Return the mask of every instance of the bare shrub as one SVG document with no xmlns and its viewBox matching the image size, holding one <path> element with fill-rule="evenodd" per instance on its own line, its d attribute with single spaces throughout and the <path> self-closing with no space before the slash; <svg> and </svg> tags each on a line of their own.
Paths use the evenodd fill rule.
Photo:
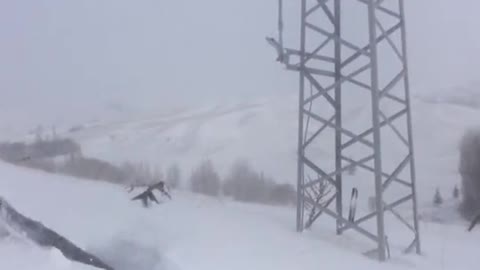
<svg viewBox="0 0 480 270">
<path fill-rule="evenodd" d="M 309 192 L 311 197 L 315 199 L 315 204 L 311 208 L 308 215 L 308 219 L 305 226 L 306 229 L 310 228 L 313 223 L 323 212 L 322 208 L 317 206 L 319 205 L 326 208 L 333 198 L 330 194 L 333 188 L 326 179 L 323 178 L 318 174 L 315 180 L 319 183 L 311 188 Z M 310 182 L 314 181 L 309 175 L 308 177 Z"/>
<path fill-rule="evenodd" d="M 73 176 L 81 178 L 85 178 L 95 180 L 102 180 L 115 183 L 124 183 L 126 179 L 126 176 L 121 169 L 107 162 L 100 160 L 92 158 L 80 157 L 77 157 L 67 160 L 61 169 L 61 172 Z"/>
<path fill-rule="evenodd" d="M 273 182 L 273 185 L 271 189 L 268 201 L 273 204 L 280 205 L 290 205 L 295 204 L 296 200 L 296 191 L 294 187 L 290 184 L 274 184 Z"/>
<path fill-rule="evenodd" d="M 190 179 L 191 190 L 194 192 L 206 195 L 213 196 L 218 196 L 220 193 L 221 185 L 219 176 L 215 170 L 213 164 L 210 160 L 208 160 L 201 163 L 193 172 Z"/>
<path fill-rule="evenodd" d="M 274 205 L 287 205 L 295 202 L 296 194 L 294 187 L 288 184 L 277 184 L 272 178 L 267 178 L 261 173 L 257 173 L 246 160 L 237 160 L 233 165 L 227 178 L 223 184 L 223 191 L 224 195 L 231 197 L 235 200 L 245 202 L 260 203 Z"/>
<path fill-rule="evenodd" d="M 55 138 L 50 140 L 40 140 L 42 139 L 36 141 L 32 144 L 28 146 L 28 156 L 34 159 L 45 158 L 49 158 L 58 156 L 67 155 L 74 153 L 79 153 L 81 150 L 80 146 L 74 141 L 70 139 Z"/>
<path fill-rule="evenodd" d="M 57 172 L 57 167 L 54 161 L 50 159 L 30 159 L 23 162 L 22 161 L 22 165 L 26 167 L 43 171 L 51 173 L 53 173 Z"/>
<path fill-rule="evenodd" d="M 5 161 L 7 162 L 14 163 L 21 161 L 21 160 L 26 158 L 28 154 L 28 147 L 25 143 L 17 142 L 15 143 L 1 143 L 0 146 L 0 158 Z"/>
<path fill-rule="evenodd" d="M 266 202 L 268 199 L 269 191 L 267 182 L 262 175 L 260 175 L 253 170 L 247 161 L 243 160 L 239 160 L 234 163 L 228 176 L 223 185 L 223 191 L 225 195 L 239 201 L 250 202 Z"/>
<path fill-rule="evenodd" d="M 0 159 L 18 165 L 41 170 L 48 172 L 56 172 L 81 178 L 106 181 L 119 184 L 125 184 L 135 186 L 147 186 L 164 180 L 164 176 L 162 170 L 157 167 L 154 168 L 145 163 L 126 163 L 121 166 L 117 166 L 105 161 L 93 158 L 85 157 L 81 155 L 81 147 L 74 141 L 70 139 L 62 139 L 52 135 L 50 140 L 40 133 L 37 133 L 37 137 L 35 141 L 29 144 L 20 142 L 14 143 L 0 143 Z M 57 159 L 58 165 L 55 161 L 55 157 L 66 157 L 63 163 Z"/>
<path fill-rule="evenodd" d="M 19 142 L 13 143 L 4 143 L 0 144 L 0 158 L 11 163 L 16 163 L 28 160 L 34 160 L 50 158 L 65 155 L 76 154 L 81 152 L 81 148 L 77 143 L 70 139 L 64 139 L 56 138 L 49 140 L 38 138 L 35 142 L 28 144 Z"/>
</svg>

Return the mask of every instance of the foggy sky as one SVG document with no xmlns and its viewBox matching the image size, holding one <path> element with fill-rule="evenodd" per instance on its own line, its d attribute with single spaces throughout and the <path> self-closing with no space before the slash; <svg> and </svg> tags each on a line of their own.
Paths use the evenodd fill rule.
<svg viewBox="0 0 480 270">
<path fill-rule="evenodd" d="M 275 55 L 263 37 L 276 34 L 276 0 L 250 0 L 236 1 L 214 0 L 191 1 L 183 0 L 78 0 L 74 1 L 56 0 L 0 0 L 0 113 L 16 115 L 23 114 L 24 118 L 45 114 L 60 122 L 108 103 L 124 104 L 134 108 L 160 108 L 176 104 L 209 102 L 214 103 L 219 100 L 291 93 L 297 91 L 297 76 L 284 70 L 275 60 Z M 411 81 L 413 90 L 428 88 L 444 88 L 466 84 L 477 79 L 480 68 L 479 59 L 480 38 L 478 34 L 480 19 L 476 14 L 480 5 L 477 0 L 407 0 L 408 31 Z M 289 20 L 298 19 L 297 0 L 286 0 L 287 40 L 297 29 L 288 28 Z M 32 116 L 26 114 L 31 110 Z"/>
</svg>

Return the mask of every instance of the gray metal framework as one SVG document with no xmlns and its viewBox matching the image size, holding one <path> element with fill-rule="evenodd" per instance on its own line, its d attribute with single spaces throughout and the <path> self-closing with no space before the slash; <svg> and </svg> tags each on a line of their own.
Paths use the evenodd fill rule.
<svg viewBox="0 0 480 270">
<path fill-rule="evenodd" d="M 312 225 L 323 213 L 336 220 L 336 232 L 340 234 L 350 229 L 374 241 L 377 246 L 378 258 L 383 262 L 389 253 L 385 223 L 385 214 L 389 213 L 413 232 L 413 240 L 405 251 L 415 250 L 420 254 L 420 244 L 415 183 L 415 166 L 410 105 L 404 5 L 402 0 L 301 0 L 301 14 L 300 49 L 284 48 L 282 38 L 279 43 L 273 39 L 268 40 L 279 52 L 278 60 L 286 65 L 287 69 L 299 72 L 299 91 L 297 198 L 297 228 L 299 232 Z M 354 167 L 363 169 L 371 175 L 373 179 L 356 179 L 364 185 L 369 185 L 375 200 L 375 210 L 354 220 L 349 220 L 344 213 L 345 174 Z M 346 122 L 344 104 L 354 92 L 367 91 L 368 101 L 364 106 L 368 106 L 371 122 L 361 123 L 361 129 L 349 128 Z M 358 21 L 356 39 L 343 34 L 343 4 L 348 2 L 357 4 L 356 11 L 365 13 L 364 21 Z M 331 154 L 332 166 L 309 153 L 323 145 L 335 145 Z M 413 223 L 402 216 L 397 208 L 407 203 L 411 206 Z M 374 219 L 377 232 L 371 232 L 363 226 L 365 222 Z M 362 156 L 346 153 L 353 147 L 365 149 Z M 397 198 L 386 194 L 390 189 L 405 191 Z M 329 184 L 333 191 L 330 197 L 324 198 L 325 183 Z M 385 155 L 396 162 L 390 168 L 384 167 Z M 403 147 L 405 151 L 390 151 L 390 146 Z M 397 62 L 397 68 L 386 59 L 392 56 Z M 321 136 L 327 133 L 331 135 L 328 140 Z M 280 18 L 279 29 L 284 26 Z M 384 141 L 385 133 L 391 135 Z M 314 178 L 309 177 L 310 173 L 315 174 Z M 350 22 L 356 19 L 349 17 Z"/>
</svg>

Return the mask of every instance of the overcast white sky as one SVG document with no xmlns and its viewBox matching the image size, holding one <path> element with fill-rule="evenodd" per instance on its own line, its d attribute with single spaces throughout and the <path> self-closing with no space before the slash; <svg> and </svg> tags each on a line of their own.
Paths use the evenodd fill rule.
<svg viewBox="0 0 480 270">
<path fill-rule="evenodd" d="M 264 36 L 276 34 L 276 0 L 245 0 L 239 1 L 211 0 L 78 0 L 0 0 L 0 106 L 13 112 L 30 110 L 34 115 L 53 114 L 60 120 L 105 103 L 116 102 L 138 107 L 164 106 L 179 103 L 185 94 L 189 101 L 216 100 L 226 97 L 241 97 L 287 93 L 297 90 L 296 76 L 283 70 L 274 60 L 275 55 L 265 42 Z M 413 89 L 446 87 L 465 84 L 477 80 L 480 68 L 479 1 L 475 0 L 406 0 L 411 74 Z M 285 0 L 287 19 L 298 18 L 297 0 Z"/>
</svg>

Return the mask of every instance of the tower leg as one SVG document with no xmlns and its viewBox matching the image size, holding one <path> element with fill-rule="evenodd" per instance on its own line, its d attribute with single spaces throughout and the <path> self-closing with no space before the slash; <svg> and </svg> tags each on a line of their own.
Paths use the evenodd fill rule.
<svg viewBox="0 0 480 270">
<path fill-rule="evenodd" d="M 337 38 L 335 42 L 335 47 L 334 51 L 335 57 L 335 81 L 336 85 L 335 90 L 335 98 L 336 104 L 335 111 L 335 125 L 338 127 L 335 131 L 335 168 L 337 172 L 342 170 L 342 133 L 340 129 L 342 126 L 342 117 L 341 86 L 340 82 L 341 78 L 341 45 L 340 41 L 341 35 L 341 7 L 340 0 L 335 0 L 334 5 L 334 34 Z M 342 174 L 338 173 L 335 178 L 336 186 L 336 208 L 337 214 L 341 217 L 343 217 L 343 205 Z M 343 222 L 337 218 L 336 222 L 337 230 L 337 234 L 341 234 L 341 227 L 343 226 Z"/>
<path fill-rule="evenodd" d="M 303 108 L 305 92 L 305 79 L 303 67 L 300 72 L 299 85 L 298 129 L 297 162 L 297 205 L 296 224 L 296 228 L 298 232 L 302 232 L 304 228 L 304 160 L 303 162 L 304 154 L 303 140 L 304 124 L 304 115 Z M 305 61 L 306 27 L 305 28 L 306 20 L 306 0 L 302 0 L 301 7 L 301 14 L 302 18 L 301 23 L 301 31 L 300 54 L 300 66 L 305 67 Z"/>
<path fill-rule="evenodd" d="M 410 175 L 412 183 L 412 195 L 413 213 L 415 236 L 415 248 L 417 254 L 421 254 L 421 244 L 419 234 L 418 209 L 417 201 L 416 182 L 416 175 L 415 160 L 413 140 L 411 109 L 409 80 L 407 51 L 406 34 L 405 16 L 404 7 L 404 0 L 399 0 L 399 9 L 401 24 L 401 35 L 403 63 L 403 67 L 405 71 L 404 80 L 407 111 L 407 125 L 408 131 L 409 153 L 411 157 L 410 162 Z"/>
<path fill-rule="evenodd" d="M 378 247 L 379 261 L 385 261 L 386 257 L 384 218 L 384 214 L 382 180 L 381 144 L 380 124 L 379 97 L 378 72 L 378 64 L 376 24 L 376 7 L 375 9 L 376 0 L 369 0 L 368 7 L 369 40 L 371 72 L 372 113 L 374 158 L 375 189 L 377 216 L 377 227 Z"/>
</svg>

